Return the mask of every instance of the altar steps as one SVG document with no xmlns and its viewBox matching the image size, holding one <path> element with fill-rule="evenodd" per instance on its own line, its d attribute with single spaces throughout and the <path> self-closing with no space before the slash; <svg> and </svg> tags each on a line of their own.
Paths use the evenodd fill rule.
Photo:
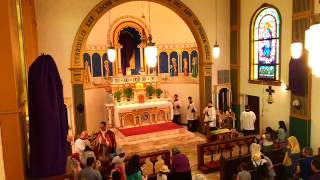
<svg viewBox="0 0 320 180">
<path fill-rule="evenodd" d="M 152 152 L 162 150 L 169 150 L 173 147 L 178 147 L 181 149 L 196 148 L 197 144 L 206 142 L 206 138 L 204 136 L 190 132 L 184 128 L 179 128 L 181 129 L 177 129 L 152 133 L 145 134 L 125 137 L 118 131 L 116 132 L 117 142 L 120 148 L 121 146 L 127 154 L 130 155 L 137 153 L 139 154 L 144 153 Z"/>
</svg>

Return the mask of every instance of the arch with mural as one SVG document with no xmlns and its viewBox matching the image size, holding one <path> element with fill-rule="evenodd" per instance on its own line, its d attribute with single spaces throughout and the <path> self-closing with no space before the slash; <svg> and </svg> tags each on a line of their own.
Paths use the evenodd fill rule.
<svg viewBox="0 0 320 180">
<path fill-rule="evenodd" d="M 76 133 L 77 133 L 86 128 L 85 119 L 85 111 L 79 111 L 77 107 L 79 107 L 85 103 L 84 100 L 83 86 L 85 77 L 85 68 L 83 58 L 83 51 L 86 45 L 86 41 L 92 29 L 99 19 L 106 13 L 113 8 L 121 4 L 128 2 L 128 0 L 102 0 L 89 12 L 82 22 L 77 32 L 73 43 L 71 55 L 71 68 L 70 66 L 73 94 L 74 112 L 76 124 Z M 189 7 L 180 0 L 149 0 L 152 2 L 165 6 L 174 12 L 184 21 L 191 31 L 198 47 L 199 79 L 199 86 L 200 108 L 203 108 L 208 99 L 212 97 L 206 97 L 205 94 L 211 93 L 211 89 L 206 87 L 211 87 L 212 69 L 211 47 L 209 43 L 209 40 L 203 27 L 199 20 Z M 135 1 L 137 0 L 130 0 Z"/>
</svg>

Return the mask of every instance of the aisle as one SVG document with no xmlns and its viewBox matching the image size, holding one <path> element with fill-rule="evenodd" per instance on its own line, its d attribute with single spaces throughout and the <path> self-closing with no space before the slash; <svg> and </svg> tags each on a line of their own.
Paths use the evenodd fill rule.
<svg viewBox="0 0 320 180">
<path fill-rule="evenodd" d="M 128 155 L 132 155 L 136 153 L 142 154 L 145 153 L 158 151 L 163 150 L 171 150 L 172 147 L 178 147 L 182 153 L 186 154 L 189 158 L 193 176 L 201 172 L 197 170 L 197 144 L 204 143 L 206 142 L 206 138 L 203 134 L 197 133 L 192 133 L 186 130 L 185 126 L 184 128 L 175 129 L 171 130 L 139 135 L 131 136 L 125 137 L 127 136 L 122 135 L 120 131 L 116 130 L 117 143 L 121 146 Z M 211 173 L 206 175 L 207 178 L 211 180 L 219 179 L 219 172 L 214 172 L 216 173 Z"/>
</svg>

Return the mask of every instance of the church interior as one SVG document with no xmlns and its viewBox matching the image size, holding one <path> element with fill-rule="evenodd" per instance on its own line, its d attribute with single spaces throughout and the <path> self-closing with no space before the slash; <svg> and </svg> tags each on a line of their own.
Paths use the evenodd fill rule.
<svg viewBox="0 0 320 180">
<path fill-rule="evenodd" d="M 124 179 L 152 180 L 171 179 L 175 180 L 236 179 L 320 179 L 320 110 L 320 93 L 320 40 L 320 1 L 316 0 L 122 0 L 93 0 L 87 1 L 67 0 L 3 0 L 0 7 L 1 39 L 0 83 L 0 180 L 41 179 L 49 180 L 80 179 Z M 263 174 L 265 165 L 268 172 Z"/>
</svg>

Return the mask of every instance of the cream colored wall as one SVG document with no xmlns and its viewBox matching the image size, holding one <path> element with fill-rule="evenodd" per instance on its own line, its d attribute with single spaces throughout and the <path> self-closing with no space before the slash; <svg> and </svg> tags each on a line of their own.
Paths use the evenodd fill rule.
<svg viewBox="0 0 320 180">
<path fill-rule="evenodd" d="M 106 102 L 106 96 L 105 89 L 103 88 L 98 88 L 96 89 L 90 89 L 84 90 L 85 98 L 85 111 L 86 119 L 87 131 L 90 133 L 94 132 L 92 131 L 97 131 L 99 127 L 99 123 L 102 121 L 106 121 L 105 114 L 104 105 Z"/>
<path fill-rule="evenodd" d="M 36 0 L 36 12 L 38 31 L 39 52 L 51 54 L 54 58 L 57 64 L 64 86 L 64 93 L 65 97 L 72 97 L 72 91 L 70 71 L 68 69 L 70 66 L 71 48 L 76 33 L 83 19 L 89 12 L 100 0 L 81 1 L 75 0 L 70 0 L 66 1 L 62 0 L 48 0 L 44 1 L 40 0 Z M 218 18 L 219 23 L 218 28 L 218 41 L 221 47 L 221 56 L 214 66 L 215 70 L 222 69 L 229 69 L 229 32 L 229 19 L 229 0 L 223 1 L 220 0 L 218 4 L 219 14 Z M 212 46 L 215 40 L 214 11 L 214 1 L 210 0 L 201 0 L 201 4 L 196 0 L 182 0 L 188 7 L 192 9 L 204 27 Z M 156 16 L 162 16 L 162 14 L 152 16 L 152 18 Z M 140 12 L 140 7 L 137 7 L 137 11 Z M 216 82 L 216 78 L 214 78 L 214 83 Z M 152 21 L 153 24 L 158 22 Z"/>
<path fill-rule="evenodd" d="M 160 85 L 160 88 L 168 90 L 169 92 L 168 96 L 173 98 L 174 94 L 178 94 L 180 100 L 182 105 L 181 110 L 182 116 L 181 114 L 181 119 L 183 123 L 187 123 L 186 114 L 188 103 L 187 97 L 188 98 L 190 95 L 193 99 L 194 103 L 195 103 L 199 113 L 199 84 L 192 84 L 168 83 L 164 83 Z"/>
<path fill-rule="evenodd" d="M 320 85 L 320 79 L 314 76 L 313 75 L 312 80 L 311 105 L 311 146 L 317 153 L 317 150 L 320 146 L 320 130 L 319 132 L 320 126 L 320 110 L 319 112 L 320 104 L 319 105 L 320 99 L 319 93 Z"/>
<path fill-rule="evenodd" d="M 314 9 L 315 13 L 320 13 L 320 1 L 316 0 L 314 0 Z"/>
<path fill-rule="evenodd" d="M 273 5 L 278 8 L 281 14 L 282 21 L 281 48 L 281 75 L 280 79 L 283 84 L 288 84 L 288 75 L 290 55 L 291 34 L 292 30 L 292 0 L 241 0 L 241 29 L 240 36 L 241 34 L 240 51 L 241 66 L 240 71 L 240 93 L 249 95 L 258 96 L 260 97 L 260 130 L 264 130 L 268 126 L 274 128 L 278 128 L 278 120 L 284 120 L 288 123 L 289 119 L 290 109 L 290 93 L 282 87 L 277 87 L 273 86 L 273 89 L 275 89 L 275 93 L 273 95 L 274 103 L 270 105 L 267 103 L 267 99 L 268 95 L 265 90 L 268 86 L 264 85 L 260 85 L 252 84 L 248 83 L 249 75 L 249 34 L 250 22 L 251 18 L 256 10 L 264 3 L 268 3 Z"/>
<path fill-rule="evenodd" d="M 163 6 L 156 3 L 150 3 L 151 15 L 151 28 L 152 34 L 154 41 L 158 44 L 170 44 L 191 43 L 195 43 L 195 40 L 189 28 L 180 17 L 176 15 L 173 11 L 168 8 Z M 146 17 L 145 22 L 149 27 L 148 2 L 135 1 L 122 4 L 112 9 L 110 16 L 110 22 L 113 23 L 117 19 L 124 16 L 129 15 L 134 16 L 141 19 L 142 11 L 143 6 L 143 12 Z M 87 40 L 87 44 L 100 45 L 107 45 L 107 33 L 109 29 L 109 13 L 107 13 L 98 21 L 92 30 Z M 161 16 L 158 15 L 161 14 Z"/>
<path fill-rule="evenodd" d="M 311 102 L 311 146 L 316 153 L 317 151 L 317 150 L 320 146 L 320 140 L 319 142 L 320 136 L 320 130 L 319 132 L 320 126 L 320 110 L 319 112 L 320 104 L 319 105 L 320 99 L 319 93 L 320 85 L 320 79 L 314 76 L 312 78 L 312 83 Z M 315 1 L 315 13 L 320 13 L 320 3 L 316 0 Z"/>
</svg>

